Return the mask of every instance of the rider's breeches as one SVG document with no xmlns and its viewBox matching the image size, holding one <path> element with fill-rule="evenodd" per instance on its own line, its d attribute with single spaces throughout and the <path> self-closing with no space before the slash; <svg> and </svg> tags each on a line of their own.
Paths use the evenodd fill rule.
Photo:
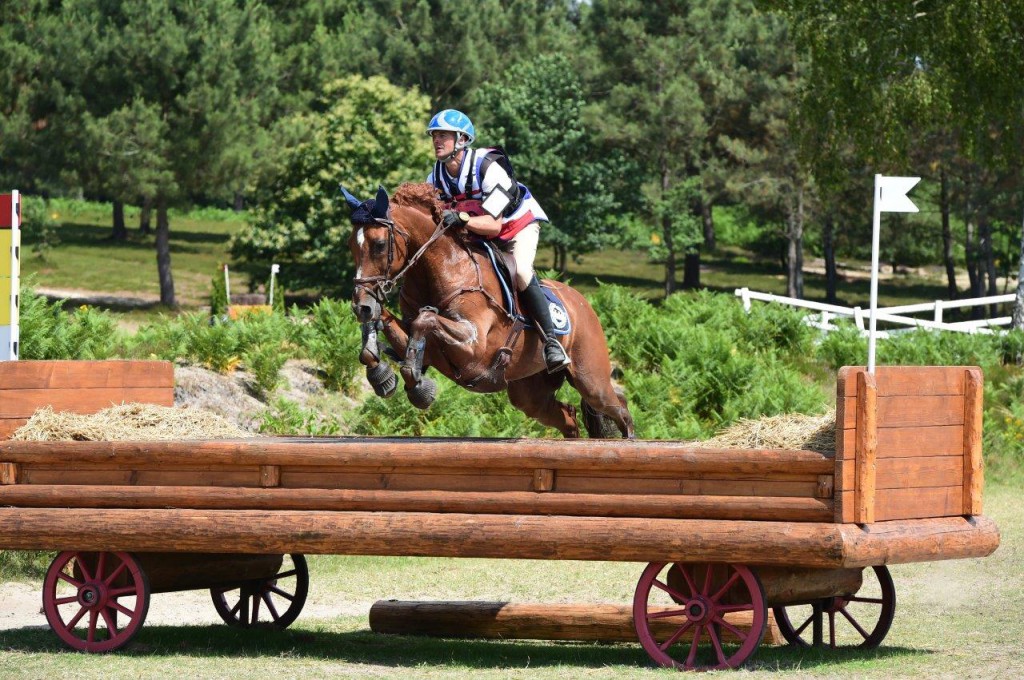
<svg viewBox="0 0 1024 680">
<path fill-rule="evenodd" d="M 522 291 L 526 289 L 534 275 L 534 264 L 539 240 L 540 222 L 533 222 L 515 235 L 511 242 L 511 250 L 516 263 L 516 284 L 517 290 Z"/>
</svg>

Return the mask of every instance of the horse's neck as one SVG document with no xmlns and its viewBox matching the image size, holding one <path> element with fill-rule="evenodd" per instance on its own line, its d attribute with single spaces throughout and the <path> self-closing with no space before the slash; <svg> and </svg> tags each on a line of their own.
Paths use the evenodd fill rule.
<svg viewBox="0 0 1024 680">
<path fill-rule="evenodd" d="M 470 250 L 451 236 L 443 235 L 430 245 L 419 260 L 409 271 L 410 296 L 423 305 L 435 304 L 459 291 L 481 285 L 478 269 Z"/>
</svg>

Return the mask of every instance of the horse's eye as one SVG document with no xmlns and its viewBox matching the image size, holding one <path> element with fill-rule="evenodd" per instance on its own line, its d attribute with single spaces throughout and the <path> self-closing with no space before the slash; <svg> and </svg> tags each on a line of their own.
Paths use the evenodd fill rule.
<svg viewBox="0 0 1024 680">
<path fill-rule="evenodd" d="M 386 247 L 385 241 L 373 241 L 370 245 L 370 251 L 372 255 L 377 256 L 384 254 Z"/>
</svg>

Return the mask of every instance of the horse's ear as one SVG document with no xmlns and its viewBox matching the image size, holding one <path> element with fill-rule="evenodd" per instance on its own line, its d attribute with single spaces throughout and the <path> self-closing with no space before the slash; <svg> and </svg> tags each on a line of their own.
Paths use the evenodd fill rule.
<svg viewBox="0 0 1024 680">
<path fill-rule="evenodd" d="M 339 188 L 345 199 L 350 208 L 354 210 L 360 206 L 362 202 L 351 194 L 343 185 L 339 183 Z"/>
<path fill-rule="evenodd" d="M 387 219 L 389 211 L 389 197 L 386 190 L 383 186 L 379 186 L 371 212 L 371 217 L 382 219 Z"/>
</svg>

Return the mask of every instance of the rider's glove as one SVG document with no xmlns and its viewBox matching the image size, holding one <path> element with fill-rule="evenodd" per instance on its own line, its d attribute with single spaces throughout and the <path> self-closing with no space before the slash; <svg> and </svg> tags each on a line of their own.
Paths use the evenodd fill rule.
<svg viewBox="0 0 1024 680">
<path fill-rule="evenodd" d="M 464 225 L 465 222 L 457 211 L 448 209 L 443 212 L 441 223 L 446 228 L 460 227 Z"/>
</svg>

